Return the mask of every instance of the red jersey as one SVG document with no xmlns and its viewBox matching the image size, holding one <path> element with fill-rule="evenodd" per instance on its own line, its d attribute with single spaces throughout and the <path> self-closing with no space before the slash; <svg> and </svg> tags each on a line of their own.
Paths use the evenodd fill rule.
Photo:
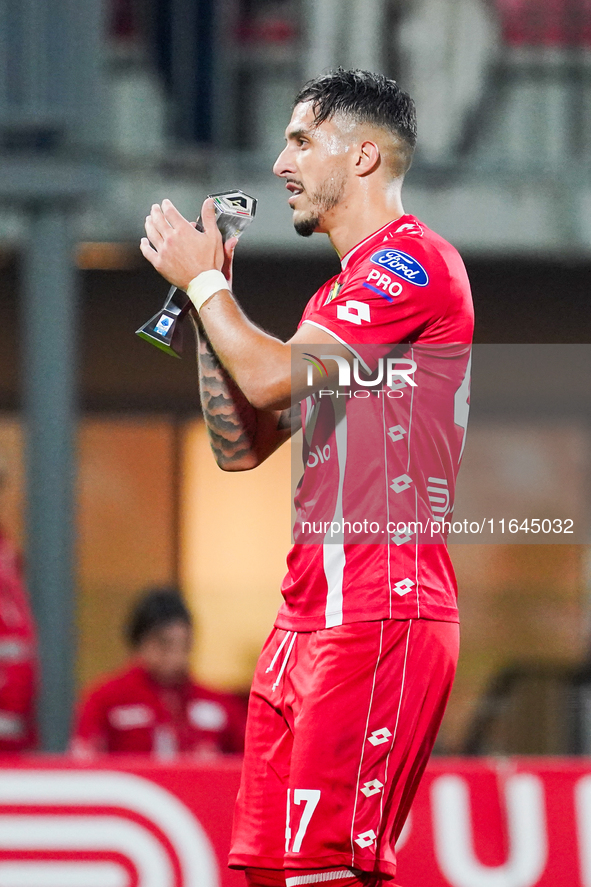
<svg viewBox="0 0 591 887">
<path fill-rule="evenodd" d="M 36 744 L 35 703 L 37 676 L 37 658 L 35 626 L 22 576 L 20 557 L 10 540 L 0 532 L 0 752 L 32 750 Z"/>
<path fill-rule="evenodd" d="M 305 471 L 296 494 L 295 544 L 287 557 L 288 571 L 281 588 L 284 598 L 275 626 L 288 630 L 311 631 L 357 621 L 424 618 L 457 622 L 457 585 L 445 542 L 453 507 L 455 481 L 464 445 L 468 411 L 470 351 L 473 329 L 473 310 L 467 273 L 456 249 L 411 216 L 405 215 L 366 238 L 343 258 L 341 273 L 321 287 L 307 305 L 301 320 L 330 333 L 354 354 L 353 373 L 348 362 L 330 354 L 330 345 L 320 354 L 324 370 L 329 359 L 339 364 L 339 381 L 301 401 Z M 304 350 L 293 359 L 307 359 Z"/>
<path fill-rule="evenodd" d="M 82 755 L 89 752 L 149 754 L 159 758 L 170 758 L 179 753 L 206 755 L 213 753 L 241 753 L 243 749 L 244 723 L 245 717 L 240 702 L 233 696 L 209 690 L 188 679 L 182 684 L 172 687 L 163 687 L 140 665 L 134 665 L 108 678 L 89 692 L 80 706 L 73 741 L 73 751 Z"/>
</svg>

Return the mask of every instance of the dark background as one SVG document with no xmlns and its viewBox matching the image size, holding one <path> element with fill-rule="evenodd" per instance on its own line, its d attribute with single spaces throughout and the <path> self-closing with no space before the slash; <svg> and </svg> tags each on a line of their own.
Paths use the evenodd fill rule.
<svg viewBox="0 0 591 887">
<path fill-rule="evenodd" d="M 82 409 L 112 411 L 124 410 L 187 413 L 199 411 L 192 331 L 187 321 L 185 331 L 185 357 L 181 360 L 171 359 L 135 336 L 134 331 L 162 306 L 167 286 L 154 270 L 139 263 L 137 269 L 124 271 L 80 271 L 80 396 Z M 475 343 L 591 343 L 591 263 L 584 261 L 551 262 L 538 259 L 466 259 L 473 293 L 476 317 Z M 235 290 L 248 316 L 268 331 L 286 340 L 294 333 L 307 300 L 321 284 L 338 271 L 338 259 L 278 257 L 249 257 L 236 260 Z M 4 342 L 0 352 L 0 409 L 14 409 L 19 407 L 19 257 L 10 256 L 0 274 L 0 308 Z"/>
</svg>

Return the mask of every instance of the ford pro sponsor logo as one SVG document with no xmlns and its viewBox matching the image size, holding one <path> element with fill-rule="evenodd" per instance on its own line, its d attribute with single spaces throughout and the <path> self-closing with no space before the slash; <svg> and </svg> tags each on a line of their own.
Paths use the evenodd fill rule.
<svg viewBox="0 0 591 887">
<path fill-rule="evenodd" d="M 429 281 L 428 274 L 421 264 L 411 256 L 400 250 L 394 249 L 382 249 L 371 256 L 371 261 L 380 266 L 386 268 L 404 280 L 408 282 L 422 287 L 427 285 Z"/>
</svg>

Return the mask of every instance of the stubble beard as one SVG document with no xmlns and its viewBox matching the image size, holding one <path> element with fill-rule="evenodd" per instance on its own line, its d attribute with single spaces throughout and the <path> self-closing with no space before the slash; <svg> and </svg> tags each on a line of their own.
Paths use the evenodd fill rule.
<svg viewBox="0 0 591 887">
<path fill-rule="evenodd" d="M 294 228 L 297 234 L 303 237 L 309 237 L 318 229 L 323 220 L 324 215 L 338 205 L 342 200 L 345 188 L 346 176 L 344 170 L 340 170 L 330 178 L 325 181 L 310 197 L 313 208 L 308 215 L 294 221 Z"/>
</svg>

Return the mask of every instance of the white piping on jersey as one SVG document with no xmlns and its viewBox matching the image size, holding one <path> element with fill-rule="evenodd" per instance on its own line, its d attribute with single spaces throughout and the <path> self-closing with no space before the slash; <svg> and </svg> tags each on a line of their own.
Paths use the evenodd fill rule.
<svg viewBox="0 0 591 887">
<path fill-rule="evenodd" d="M 354 254 L 370 239 L 378 234 L 398 219 L 391 220 L 371 234 L 369 235 L 349 250 L 341 260 L 341 268 L 344 270 Z"/>
<path fill-rule="evenodd" d="M 279 683 L 287 665 L 290 655 L 296 640 L 296 632 L 293 632 L 293 636 L 291 640 L 285 656 L 282 663 L 280 670 L 274 683 L 272 687 L 272 691 L 276 689 Z"/>
<path fill-rule="evenodd" d="M 415 388 L 411 387 L 411 400 L 409 414 L 409 425 L 407 437 L 408 456 L 407 459 L 407 472 L 410 472 L 411 452 L 411 443 Z M 415 545 L 415 588 L 417 611 L 417 618 L 421 617 L 420 608 L 419 577 L 419 563 L 418 559 L 419 543 L 418 540 Z M 418 492 L 415 484 L 415 522 L 418 522 Z M 411 347 L 411 359 L 414 359 L 414 349 Z"/>
<path fill-rule="evenodd" d="M 412 422 L 413 417 L 414 397 L 414 385 L 411 389 L 411 398 L 409 414 L 409 425 L 407 437 L 407 473 L 410 469 L 411 453 L 411 444 Z M 411 347 L 411 360 L 414 360 L 414 352 Z"/>
<path fill-rule="evenodd" d="M 339 475 L 336 504 L 332 522 L 337 522 L 342 529 L 336 536 L 330 536 L 330 541 L 326 541 L 329 535 L 327 530 L 323 544 L 323 564 L 327 587 L 327 595 L 325 611 L 325 624 L 327 628 L 343 624 L 343 580 L 345 565 L 344 537 L 343 494 L 347 453 L 347 431 L 346 402 L 331 397 L 331 403 L 335 413 L 335 439 Z"/>
<path fill-rule="evenodd" d="M 396 719 L 391 742 L 385 761 L 384 780 L 384 785 L 388 785 L 387 777 L 389 760 L 396 738 L 405 687 L 405 683 L 410 636 L 412 627 L 413 621 L 409 620 L 405 649 L 401 686 L 399 702 Z M 378 825 L 378 833 L 380 828 L 383 814 L 383 792 L 380 799 L 380 821 Z"/>
<path fill-rule="evenodd" d="M 345 347 L 357 358 L 364 369 L 369 374 L 371 373 L 371 369 L 361 356 L 353 347 L 350 343 L 346 342 L 330 329 L 315 321 L 309 320 L 305 320 L 305 322 L 318 328 L 328 333 Z"/>
<path fill-rule="evenodd" d="M 299 885 L 304 885 L 331 881 L 354 877 L 353 872 L 349 869 L 338 870 L 318 872 L 314 874 L 304 875 L 286 878 L 286 887 L 299 887 Z"/>
<path fill-rule="evenodd" d="M 383 429 L 384 451 L 385 494 L 387 527 L 389 526 L 390 518 L 389 476 L 388 467 L 388 447 L 386 426 L 387 428 L 385 409 L 385 398 L 382 398 L 382 413 Z M 388 540 L 386 547 L 386 553 L 389 597 L 389 618 L 392 618 L 392 585 L 390 555 L 390 540 Z"/>
<path fill-rule="evenodd" d="M 419 560 L 418 555 L 420 542 L 415 543 L 415 580 L 417 612 L 417 618 L 421 618 L 420 605 L 419 582 Z M 415 485 L 415 521 L 418 521 L 418 491 Z"/>
<path fill-rule="evenodd" d="M 270 664 L 267 668 L 265 673 L 268 673 L 273 670 L 277 659 L 292 633 L 291 631 L 288 631 L 284 637 L 281 643 L 275 653 Z"/>
<path fill-rule="evenodd" d="M 351 865 L 354 866 L 355 856 L 354 834 L 355 828 L 355 821 L 363 761 L 364 757 L 374 696 L 378 669 L 380 662 L 382 653 L 384 626 L 384 621 L 380 621 L 380 637 L 379 648 L 374 671 L 371 691 L 366 722 L 360 758 L 357 781 L 355 791 L 355 796 L 354 805 L 351 823 L 351 830 L 350 839 L 352 855 L 351 856 Z"/>
</svg>

